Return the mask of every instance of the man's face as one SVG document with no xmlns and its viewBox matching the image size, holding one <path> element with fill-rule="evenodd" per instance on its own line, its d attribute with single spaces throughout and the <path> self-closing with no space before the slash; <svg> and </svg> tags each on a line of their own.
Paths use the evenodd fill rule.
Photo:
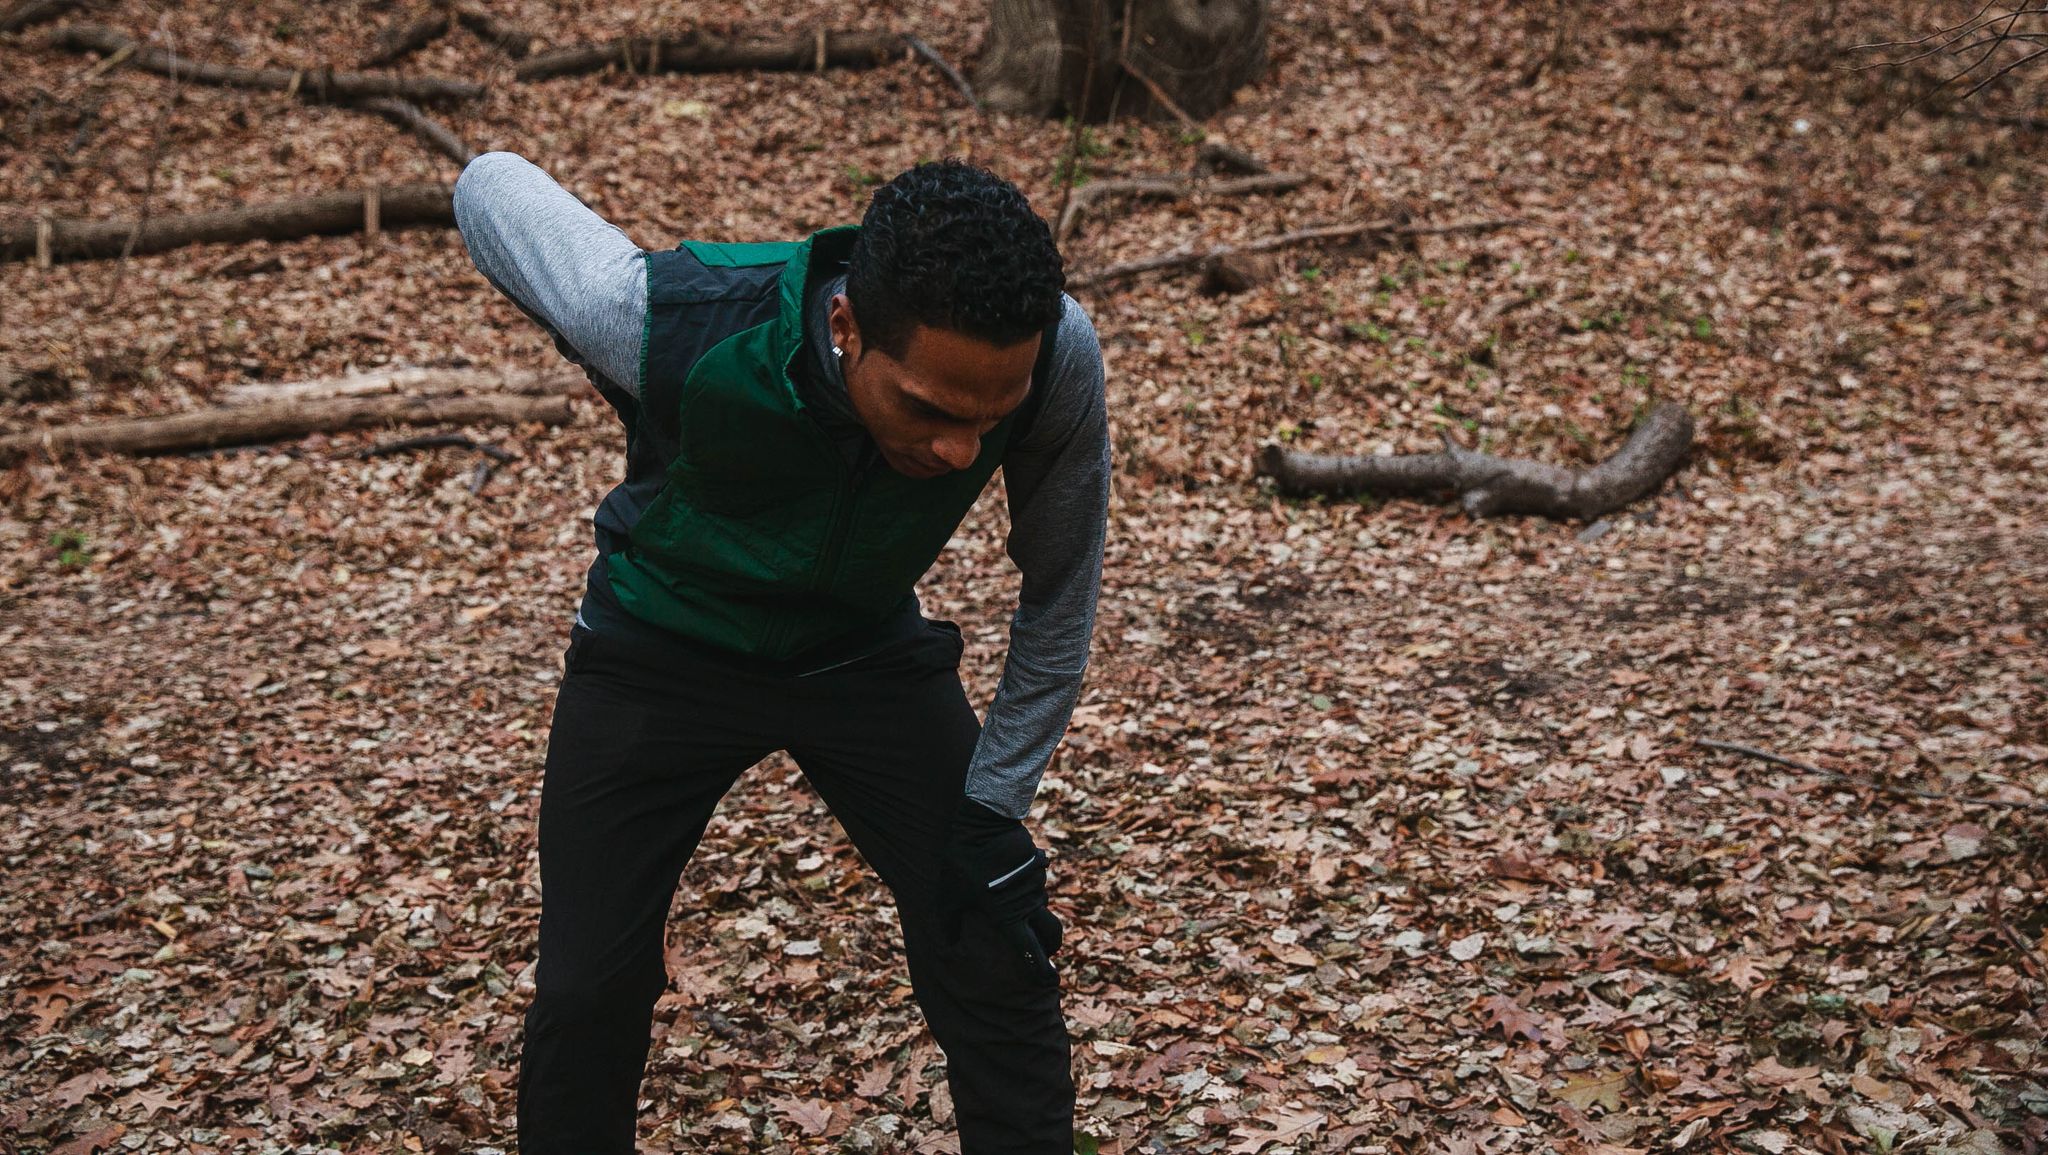
<svg viewBox="0 0 2048 1155">
<path fill-rule="evenodd" d="M 844 293 L 832 301 L 830 320 L 834 342 L 843 350 L 839 359 L 853 408 L 877 445 L 883 460 L 895 471 L 911 478 L 930 478 L 969 467 L 979 456 L 981 437 L 1025 401 L 1041 337 L 1035 336 L 1015 345 L 999 346 L 940 328 L 923 325 L 914 331 L 899 360 L 862 343 Z"/>
</svg>

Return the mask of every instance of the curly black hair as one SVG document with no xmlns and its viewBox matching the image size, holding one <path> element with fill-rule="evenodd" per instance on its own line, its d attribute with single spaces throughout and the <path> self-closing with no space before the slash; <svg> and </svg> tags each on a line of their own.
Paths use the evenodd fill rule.
<svg viewBox="0 0 2048 1155">
<path fill-rule="evenodd" d="M 890 356 L 901 358 L 913 332 L 920 326 L 933 326 L 999 345 L 1021 343 L 1059 319 L 1064 281 L 1063 263 L 1047 225 L 1012 184 L 984 168 L 951 158 L 918 164 L 874 191 L 851 254 L 846 292 L 864 342 Z"/>
</svg>

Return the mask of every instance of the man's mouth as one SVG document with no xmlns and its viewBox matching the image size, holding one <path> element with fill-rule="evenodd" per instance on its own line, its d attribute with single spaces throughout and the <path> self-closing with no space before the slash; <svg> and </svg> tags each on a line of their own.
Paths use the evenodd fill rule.
<svg viewBox="0 0 2048 1155">
<path fill-rule="evenodd" d="M 914 479 L 931 479 L 950 471 L 949 467 L 942 464 L 923 462 L 915 458 L 890 455 L 890 464 L 897 472 Z"/>
</svg>

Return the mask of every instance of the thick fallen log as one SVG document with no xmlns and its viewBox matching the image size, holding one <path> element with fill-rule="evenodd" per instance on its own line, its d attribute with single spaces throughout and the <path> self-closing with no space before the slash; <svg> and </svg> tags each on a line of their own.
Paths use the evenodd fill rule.
<svg viewBox="0 0 2048 1155">
<path fill-rule="evenodd" d="M 289 240 L 309 236 L 415 225 L 454 225 L 451 191 L 438 185 L 407 185 L 390 188 L 340 192 L 204 213 L 152 215 L 145 221 L 112 221 L 44 219 L 0 223 L 0 262 L 44 256 L 50 261 L 119 257 L 133 234 L 132 256 L 201 243 Z"/>
<path fill-rule="evenodd" d="M 556 426 L 570 422 L 572 413 L 569 397 L 497 396 L 350 398 L 317 401 L 288 400 L 253 406 L 225 408 L 160 418 L 89 423 L 0 437 L 0 466 L 28 456 L 108 453 L 151 454 L 269 443 L 321 433 L 421 424 L 514 424 L 535 421 Z"/>
<path fill-rule="evenodd" d="M 1590 469 L 1574 470 L 1537 462 L 1502 458 L 1460 447 L 1446 435 L 1444 452 L 1428 454 L 1346 456 L 1309 454 L 1269 444 L 1260 455 L 1255 472 L 1273 478 L 1284 493 L 1427 495 L 1456 491 L 1465 510 L 1475 518 L 1519 512 L 1591 521 L 1655 490 L 1676 471 L 1691 444 L 1694 422 L 1682 406 L 1668 401 L 1654 405 L 1618 451 Z"/>
<path fill-rule="evenodd" d="M 243 68 L 199 62 L 159 48 L 142 45 L 127 34 L 103 25 L 66 25 L 50 32 L 49 43 L 54 47 L 76 51 L 95 51 L 108 56 L 131 49 L 133 65 L 174 79 L 210 85 L 280 91 L 307 100 L 325 102 L 350 101 L 368 97 L 395 97 L 418 102 L 473 100 L 484 93 L 483 85 L 443 78 L 343 72 L 324 69 Z"/>
<path fill-rule="evenodd" d="M 777 39 L 751 40 L 725 40 L 695 31 L 658 38 L 622 38 L 603 44 L 571 46 L 537 54 L 522 62 L 514 72 L 518 80 L 529 81 L 596 71 L 615 64 L 632 73 L 743 71 L 785 71 L 872 67 L 885 63 L 905 51 L 905 38 L 898 33 L 834 32 L 821 28 L 812 33 Z"/>
<path fill-rule="evenodd" d="M 1206 267 L 1231 254 L 1267 252 L 1322 240 L 1348 239 L 1368 235 L 1403 237 L 1493 231 L 1524 223 L 1516 218 L 1469 221 L 1437 226 L 1419 226 L 1391 220 L 1316 227 L 1239 245 L 1219 245 L 1202 251 L 1188 246 L 1168 253 L 1119 264 L 1069 277 L 1065 285 L 1069 290 L 1090 288 L 1144 272 L 1192 266 Z"/>
<path fill-rule="evenodd" d="M 236 406 L 288 401 L 301 402 L 326 399 L 401 394 L 414 397 L 496 393 L 530 396 L 579 396 L 593 390 L 584 374 L 572 369 L 532 371 L 465 368 L 396 367 L 338 377 L 289 382 L 252 382 L 227 386 L 218 392 L 217 400 Z"/>
<path fill-rule="evenodd" d="M 24 0 L 0 15 L 0 33 L 9 33 L 61 15 L 78 6 L 81 0 Z"/>
</svg>

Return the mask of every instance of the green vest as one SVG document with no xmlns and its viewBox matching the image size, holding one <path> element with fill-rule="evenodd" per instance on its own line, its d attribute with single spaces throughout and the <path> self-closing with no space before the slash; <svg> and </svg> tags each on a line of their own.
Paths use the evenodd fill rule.
<svg viewBox="0 0 2048 1155">
<path fill-rule="evenodd" d="M 790 375 L 804 348 L 805 281 L 813 262 L 844 261 L 858 227 L 823 230 L 802 242 L 755 244 L 685 243 L 679 251 L 650 253 L 641 421 L 628 421 L 629 441 L 661 441 L 657 453 L 629 446 L 629 487 L 634 462 L 667 459 L 651 501 L 632 523 L 622 548 L 606 553 L 611 591 L 633 615 L 708 645 L 773 661 L 792 658 L 880 624 L 898 613 L 997 469 L 1022 409 L 983 437 L 979 456 L 969 468 L 930 479 L 908 479 L 878 461 L 857 473 L 806 408 Z M 731 316 L 732 293 L 753 291 L 761 319 L 692 356 L 705 337 L 690 327 L 720 306 Z M 1035 403 L 1048 357 L 1041 356 L 1031 392 Z"/>
</svg>

